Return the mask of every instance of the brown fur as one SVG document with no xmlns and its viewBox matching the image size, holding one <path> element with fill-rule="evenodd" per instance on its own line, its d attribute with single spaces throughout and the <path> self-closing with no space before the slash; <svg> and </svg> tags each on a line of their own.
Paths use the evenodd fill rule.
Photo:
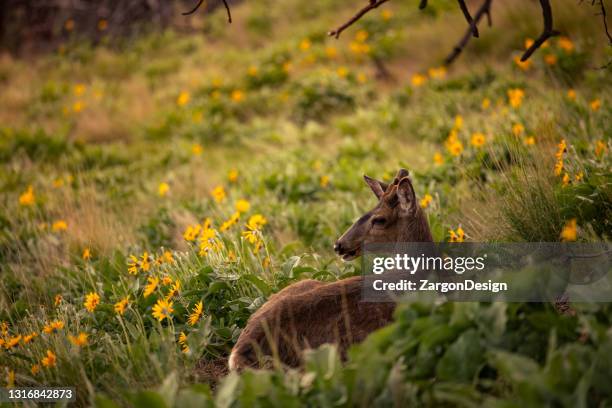
<svg viewBox="0 0 612 408">
<path fill-rule="evenodd" d="M 241 369 L 247 367 L 257 367 L 275 359 L 289 366 L 300 366 L 303 350 L 317 347 L 325 343 L 336 343 L 343 357 L 350 345 L 364 340 L 371 332 L 388 324 L 392 320 L 395 303 L 379 303 L 361 302 L 362 277 L 358 276 L 331 283 L 309 280 L 301 281 L 287 287 L 271 297 L 249 320 L 232 351 L 229 362 L 230 369 Z M 418 205 L 407 171 L 402 169 L 391 186 L 366 176 L 366 180 L 379 200 L 378 205 L 353 225 L 336 243 L 335 250 L 346 259 L 353 259 L 359 255 L 363 244 L 373 242 L 431 242 L 432 238 L 426 218 Z"/>
</svg>

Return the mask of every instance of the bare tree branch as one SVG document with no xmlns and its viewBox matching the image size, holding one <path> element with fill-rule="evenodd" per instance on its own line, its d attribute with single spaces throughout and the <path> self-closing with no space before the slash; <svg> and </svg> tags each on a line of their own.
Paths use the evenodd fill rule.
<svg viewBox="0 0 612 408">
<path fill-rule="evenodd" d="M 349 27 L 357 21 L 364 15 L 370 11 L 378 7 L 389 0 L 370 0 L 368 5 L 364 7 L 356 13 L 353 17 L 343 24 L 334 30 L 328 32 L 328 36 L 334 36 L 338 39 L 342 31 Z"/>
<path fill-rule="evenodd" d="M 471 15 L 470 14 L 466 4 L 464 0 L 458 0 L 460 8 L 464 15 L 466 19 L 466 20 L 472 29 L 473 36 L 477 38 L 479 37 L 479 34 L 478 29 L 473 20 Z"/>
<path fill-rule="evenodd" d="M 459 56 L 469 41 L 473 34 L 473 29 L 471 25 L 466 32 L 463 37 L 459 42 L 454 48 L 452 52 L 446 57 L 444 64 L 449 65 Z M 473 19 L 473 26 L 476 27 L 484 15 L 489 15 L 491 6 L 492 0 L 484 0 L 481 6 L 478 10 Z"/>
<path fill-rule="evenodd" d="M 609 44 L 610 45 L 612 45 L 612 37 L 609 31 L 607 23 L 607 18 L 605 6 L 603 0 L 599 0 L 599 2 L 601 13 L 602 18 L 605 32 L 608 38 Z"/>
<path fill-rule="evenodd" d="M 182 15 L 189 15 L 195 13 L 203 3 L 205 1 L 203 0 L 199 0 L 197 4 L 192 10 L 187 12 L 183 12 Z"/>
<path fill-rule="evenodd" d="M 189 15 L 195 13 L 200 7 L 203 4 L 204 0 L 199 0 L 196 6 L 190 11 L 182 13 L 182 15 Z M 231 11 L 227 2 L 227 0 L 222 0 L 226 10 L 228 18 L 228 22 L 232 24 L 232 20 Z"/>
<path fill-rule="evenodd" d="M 544 29 L 542 33 L 534 42 L 525 52 L 521 58 L 522 62 L 526 61 L 545 41 L 551 37 L 561 34 L 559 31 L 553 29 L 553 25 L 552 10 L 550 5 L 549 0 L 540 0 L 540 3 L 542 10 L 544 22 Z"/>
</svg>

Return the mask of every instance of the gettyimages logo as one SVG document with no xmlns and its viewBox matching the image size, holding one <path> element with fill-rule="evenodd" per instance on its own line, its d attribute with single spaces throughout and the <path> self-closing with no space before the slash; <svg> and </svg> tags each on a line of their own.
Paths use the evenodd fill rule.
<svg viewBox="0 0 612 408">
<path fill-rule="evenodd" d="M 443 298 L 452 301 L 550 302 L 566 296 L 577 302 L 612 302 L 612 278 L 611 261 L 612 251 L 609 243 L 510 243 L 506 244 L 464 243 L 425 243 L 369 244 L 363 247 L 363 301 L 409 301 Z"/>
</svg>

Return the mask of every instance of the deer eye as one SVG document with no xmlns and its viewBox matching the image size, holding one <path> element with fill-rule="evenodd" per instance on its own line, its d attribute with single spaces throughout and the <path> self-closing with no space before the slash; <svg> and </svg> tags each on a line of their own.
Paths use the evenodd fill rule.
<svg viewBox="0 0 612 408">
<path fill-rule="evenodd" d="M 372 219 L 372 224 L 375 226 L 382 226 L 387 223 L 385 222 L 387 221 L 386 218 L 382 217 L 376 217 Z"/>
</svg>

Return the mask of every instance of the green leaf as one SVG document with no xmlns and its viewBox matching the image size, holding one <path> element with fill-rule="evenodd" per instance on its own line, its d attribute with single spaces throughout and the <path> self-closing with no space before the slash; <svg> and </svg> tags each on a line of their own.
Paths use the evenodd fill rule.
<svg viewBox="0 0 612 408">
<path fill-rule="evenodd" d="M 478 333 L 475 329 L 470 329 L 462 334 L 453 344 L 451 344 L 437 365 L 436 371 L 438 378 L 442 380 L 468 382 L 473 380 L 480 368 L 484 362 L 484 355 L 480 337 Z"/>
<path fill-rule="evenodd" d="M 155 391 L 140 391 L 131 397 L 132 406 L 136 408 L 169 408 L 169 407 L 164 400 L 164 398 Z"/>
</svg>

